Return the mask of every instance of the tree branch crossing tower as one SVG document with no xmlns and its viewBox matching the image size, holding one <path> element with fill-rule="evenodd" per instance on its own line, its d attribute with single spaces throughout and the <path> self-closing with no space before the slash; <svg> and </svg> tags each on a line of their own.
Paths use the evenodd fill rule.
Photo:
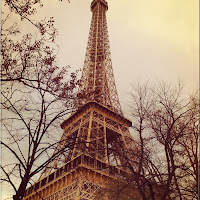
<svg viewBox="0 0 200 200">
<path fill-rule="evenodd" d="M 131 122 L 123 116 L 115 84 L 112 67 L 106 17 L 106 12 L 109 6 L 105 0 L 93 0 L 91 4 L 92 18 L 88 42 L 82 76 L 82 84 L 80 87 L 80 92 L 82 96 L 79 101 L 79 106 L 75 112 L 65 121 L 61 125 L 64 131 L 63 135 L 57 148 L 54 153 L 56 155 L 59 151 L 59 156 L 47 166 L 37 183 L 31 187 L 27 189 L 26 194 L 24 199 L 31 200 L 38 200 L 42 198 L 46 200 L 91 200 L 98 199 L 97 194 L 101 188 L 105 188 L 110 181 L 115 180 L 123 180 L 125 172 L 126 174 L 124 152 L 128 151 L 132 141 L 128 128 L 131 126 Z M 101 195 L 101 199 L 109 199 L 109 195 L 105 193 Z"/>
</svg>

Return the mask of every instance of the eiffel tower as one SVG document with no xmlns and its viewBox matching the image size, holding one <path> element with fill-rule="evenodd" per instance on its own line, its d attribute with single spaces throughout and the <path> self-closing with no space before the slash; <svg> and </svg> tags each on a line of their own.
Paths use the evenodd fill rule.
<svg viewBox="0 0 200 200">
<path fill-rule="evenodd" d="M 123 156 L 123 152 L 130 148 L 132 141 L 128 128 L 131 126 L 131 122 L 123 116 L 122 110 L 119 102 L 113 74 L 108 34 L 106 16 L 106 12 L 109 6 L 105 0 L 93 0 L 91 4 L 92 18 L 82 75 L 82 83 L 80 87 L 80 93 L 83 94 L 78 107 L 77 111 L 60 125 L 64 131 L 63 135 L 57 148 L 54 153 L 62 152 L 52 163 L 47 166 L 37 183 L 27 189 L 24 199 L 29 200 L 38 200 L 42 198 L 46 200 L 95 200 L 99 199 L 96 194 L 100 191 L 101 188 L 105 188 L 110 181 L 115 180 L 123 180 L 126 170 L 124 166 L 126 161 Z M 100 197 L 105 200 L 109 199 L 109 195 L 104 193 Z"/>
</svg>

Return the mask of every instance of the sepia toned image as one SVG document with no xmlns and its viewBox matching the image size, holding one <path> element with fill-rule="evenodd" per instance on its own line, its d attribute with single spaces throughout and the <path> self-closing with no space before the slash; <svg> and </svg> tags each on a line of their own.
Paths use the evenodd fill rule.
<svg viewBox="0 0 200 200">
<path fill-rule="evenodd" d="M 199 137 L 199 26 L 199 4 L 198 0 L 139 1 L 131 0 L 2 0 L 1 29 L 1 183 L 1 200 L 28 200 L 198 200 Z"/>
</svg>

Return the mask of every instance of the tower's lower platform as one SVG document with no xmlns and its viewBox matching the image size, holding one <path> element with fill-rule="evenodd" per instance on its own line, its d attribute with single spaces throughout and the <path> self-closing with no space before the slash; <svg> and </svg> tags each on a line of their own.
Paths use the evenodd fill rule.
<svg viewBox="0 0 200 200">
<path fill-rule="evenodd" d="M 123 170 L 118 167 L 112 166 L 106 163 L 96 159 L 92 158 L 91 156 L 82 154 L 47 176 L 32 186 L 27 189 L 24 199 L 27 200 L 42 200 L 40 199 L 49 200 L 107 200 L 109 199 L 108 195 L 103 188 L 107 188 L 109 182 L 116 180 L 122 180 L 126 176 L 127 172 Z"/>
</svg>

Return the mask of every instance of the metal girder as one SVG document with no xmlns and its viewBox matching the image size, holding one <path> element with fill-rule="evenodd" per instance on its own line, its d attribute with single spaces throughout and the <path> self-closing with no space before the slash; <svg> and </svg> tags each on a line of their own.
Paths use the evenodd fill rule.
<svg viewBox="0 0 200 200">
<path fill-rule="evenodd" d="M 59 151 L 59 156 L 55 159 L 46 167 L 37 183 L 27 189 L 24 199 L 29 200 L 38 200 L 42 198 L 45 200 L 97 200 L 96 194 L 101 191 L 100 189 L 106 187 L 106 184 L 111 180 L 123 181 L 125 175 L 129 173 L 125 167 L 126 159 L 125 161 L 124 152 L 127 152 L 134 142 L 129 132 L 128 128 L 132 125 L 128 119 L 124 118 L 119 101 L 116 88 L 113 74 L 106 18 L 106 12 L 108 8 L 108 3 L 104 0 L 94 0 L 91 4 L 92 18 L 88 42 L 82 76 L 82 83 L 79 89 L 81 96 L 78 101 L 77 112 L 73 113 L 70 117 L 61 124 L 64 132 L 54 153 L 56 155 Z M 108 194 L 101 194 L 102 200 L 108 200 Z"/>
<path fill-rule="evenodd" d="M 97 0 L 92 2 L 92 14 L 93 12 L 88 42 L 83 69 L 82 76 L 81 81 L 82 79 L 82 85 L 79 91 L 83 93 L 82 99 L 80 100 L 83 105 L 89 101 L 95 101 L 105 106 L 122 115 L 122 112 L 115 84 L 114 76 L 113 74 L 111 57 L 106 18 L 107 4 L 104 0 Z"/>
</svg>

